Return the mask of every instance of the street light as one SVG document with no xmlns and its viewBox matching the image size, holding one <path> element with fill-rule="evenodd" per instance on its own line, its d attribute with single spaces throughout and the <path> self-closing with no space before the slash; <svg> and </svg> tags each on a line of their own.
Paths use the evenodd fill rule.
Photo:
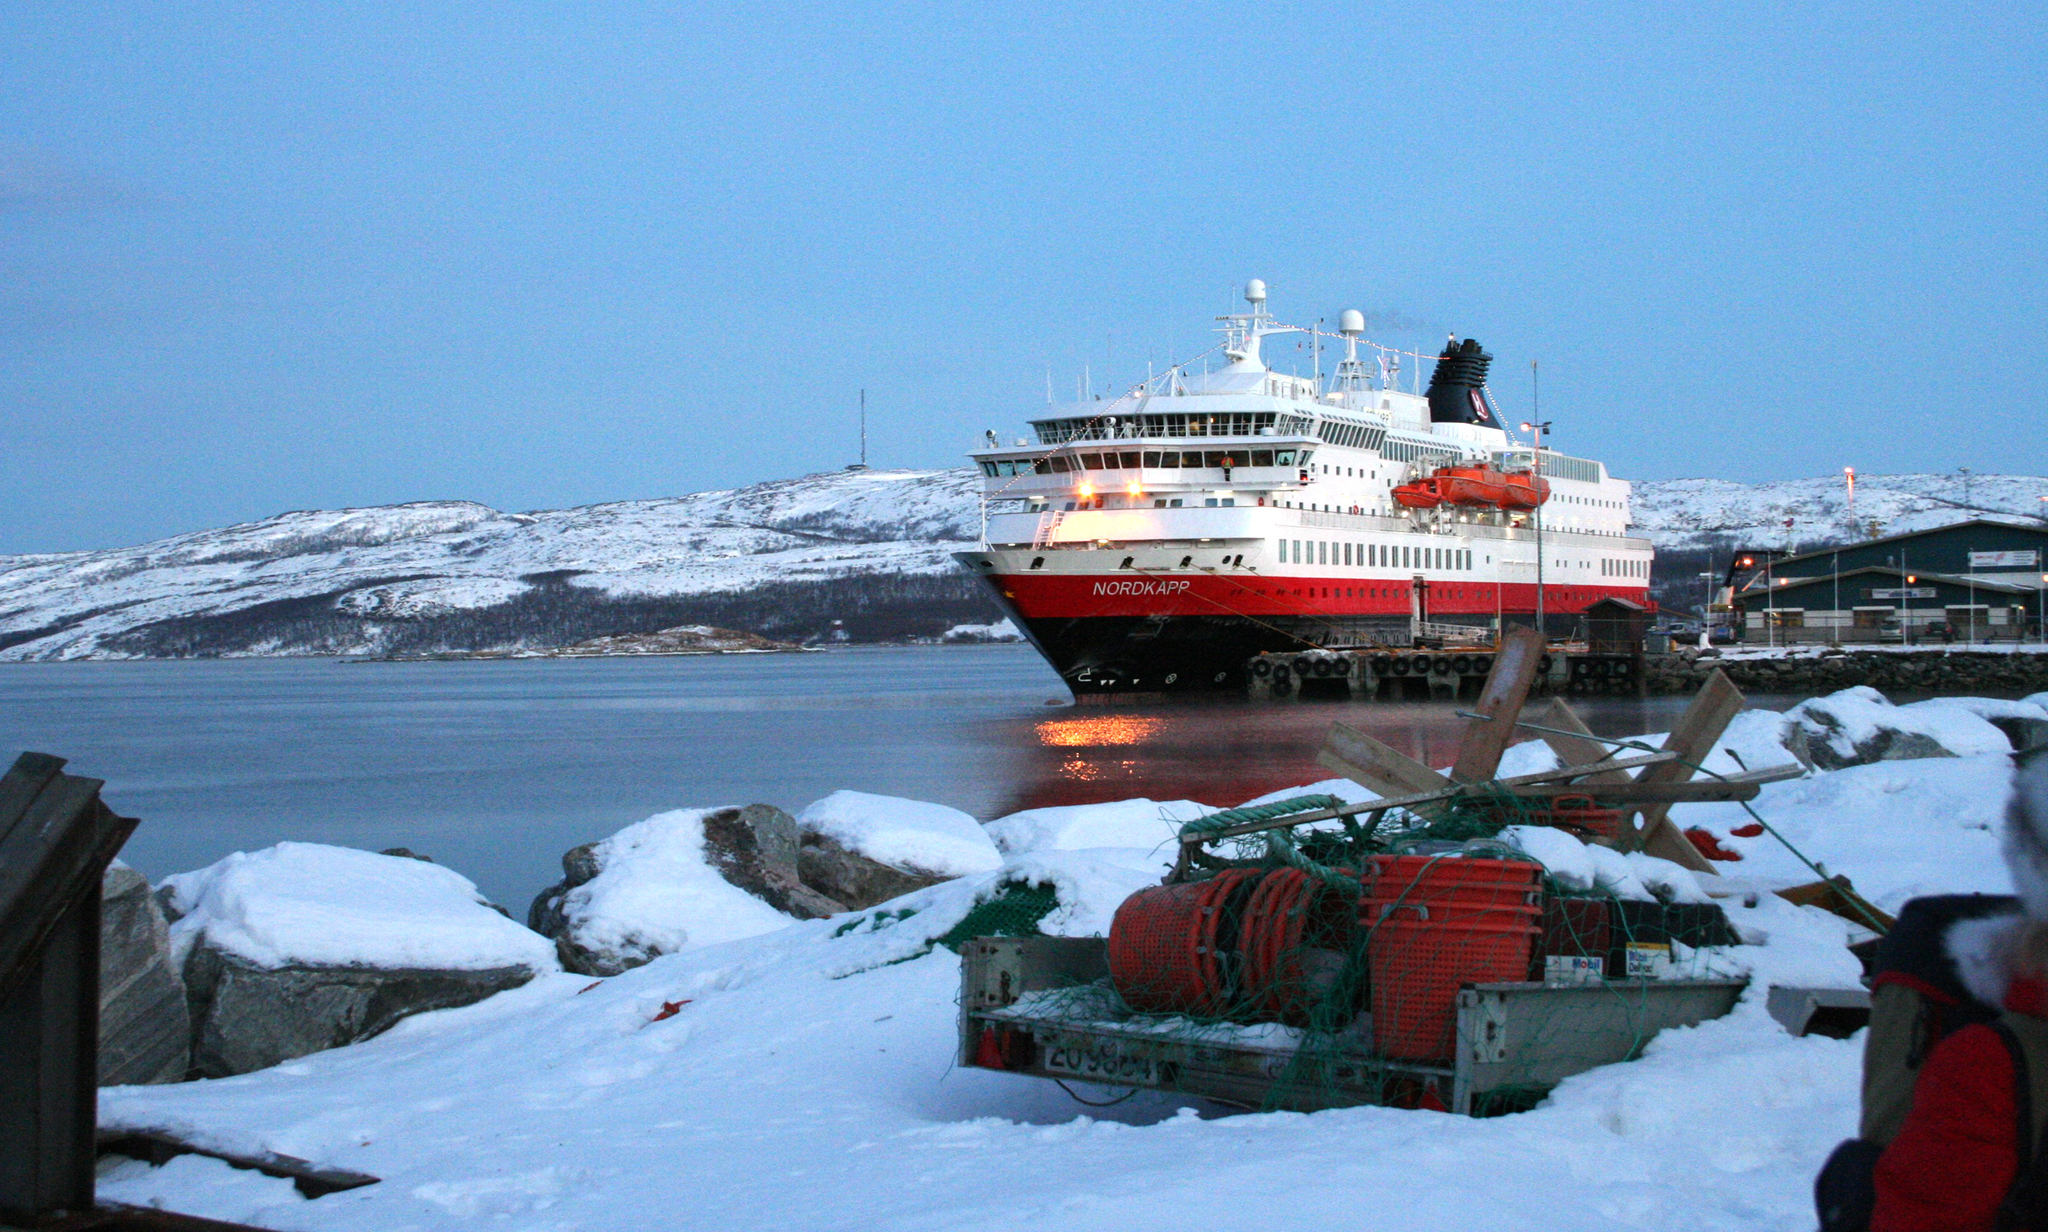
<svg viewBox="0 0 2048 1232">
<path fill-rule="evenodd" d="M 1544 502 L 1539 501 L 1533 511 L 1532 521 L 1535 533 L 1536 563 L 1537 568 L 1536 625 L 1539 635 L 1547 641 L 1543 572 L 1542 527 L 1542 511 Z M 1541 456 L 1543 439 L 1552 429 L 1551 421 L 1522 422 L 1521 429 L 1534 435 L 1534 478 L 1538 486 L 1544 483 Z"/>
</svg>

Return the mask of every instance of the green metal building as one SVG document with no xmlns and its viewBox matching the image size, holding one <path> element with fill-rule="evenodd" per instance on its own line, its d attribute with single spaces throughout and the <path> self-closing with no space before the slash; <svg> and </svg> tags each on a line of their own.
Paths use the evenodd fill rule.
<svg viewBox="0 0 2048 1232">
<path fill-rule="evenodd" d="M 1746 642 L 2015 641 L 2039 638 L 2048 590 L 2048 527 L 1975 519 L 1930 529 L 1777 558 L 1745 576 L 1734 596 Z"/>
</svg>

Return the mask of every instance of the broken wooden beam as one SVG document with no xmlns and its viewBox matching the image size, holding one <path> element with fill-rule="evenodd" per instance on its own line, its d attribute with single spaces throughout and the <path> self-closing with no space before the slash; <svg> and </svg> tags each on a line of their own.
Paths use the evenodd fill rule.
<svg viewBox="0 0 2048 1232">
<path fill-rule="evenodd" d="M 159 1166 L 177 1156 L 189 1154 L 219 1160 L 231 1166 L 289 1180 L 304 1197 L 314 1198 L 378 1183 L 381 1178 L 369 1174 L 319 1165 L 296 1157 L 268 1151 L 239 1152 L 197 1144 L 160 1129 L 113 1129 L 99 1131 L 97 1143 L 98 1154 L 118 1154 Z"/>
</svg>

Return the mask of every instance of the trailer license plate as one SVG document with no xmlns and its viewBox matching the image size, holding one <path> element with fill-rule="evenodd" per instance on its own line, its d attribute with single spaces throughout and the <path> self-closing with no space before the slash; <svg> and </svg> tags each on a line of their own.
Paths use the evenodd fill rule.
<svg viewBox="0 0 2048 1232">
<path fill-rule="evenodd" d="M 1083 1040 L 1065 1040 L 1057 1043 L 1047 1050 L 1045 1064 L 1047 1069 L 1098 1081 L 1144 1085 L 1157 1083 L 1158 1066 L 1154 1057 L 1124 1053 L 1115 1043 Z"/>
</svg>

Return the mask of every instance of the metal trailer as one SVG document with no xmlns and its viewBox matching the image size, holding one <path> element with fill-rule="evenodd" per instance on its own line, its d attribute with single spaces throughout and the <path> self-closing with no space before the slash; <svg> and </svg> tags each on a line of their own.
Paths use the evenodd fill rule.
<svg viewBox="0 0 2048 1232">
<path fill-rule="evenodd" d="M 1292 1048 L 1193 1027 L 1176 1031 L 1166 1019 L 1115 1013 L 1107 984 L 1107 944 L 1104 938 L 992 937 L 975 939 L 963 947 L 959 1063 L 1040 1077 L 1175 1092 L 1247 1108 L 1307 1111 L 1380 1102 L 1393 1080 L 1434 1083 L 1451 1112 L 1469 1115 L 1496 1105 L 1489 1097 L 1547 1089 L 1567 1077 L 1606 1064 L 1633 1059 L 1658 1031 L 1720 1017 L 1732 1009 L 1747 983 L 1739 980 L 1598 981 L 1578 984 L 1498 983 L 1469 985 L 1458 993 L 1455 1060 L 1448 1066 L 1384 1060 L 1373 1055 L 1366 1040 L 1337 1038 L 1302 1058 Z"/>
</svg>

